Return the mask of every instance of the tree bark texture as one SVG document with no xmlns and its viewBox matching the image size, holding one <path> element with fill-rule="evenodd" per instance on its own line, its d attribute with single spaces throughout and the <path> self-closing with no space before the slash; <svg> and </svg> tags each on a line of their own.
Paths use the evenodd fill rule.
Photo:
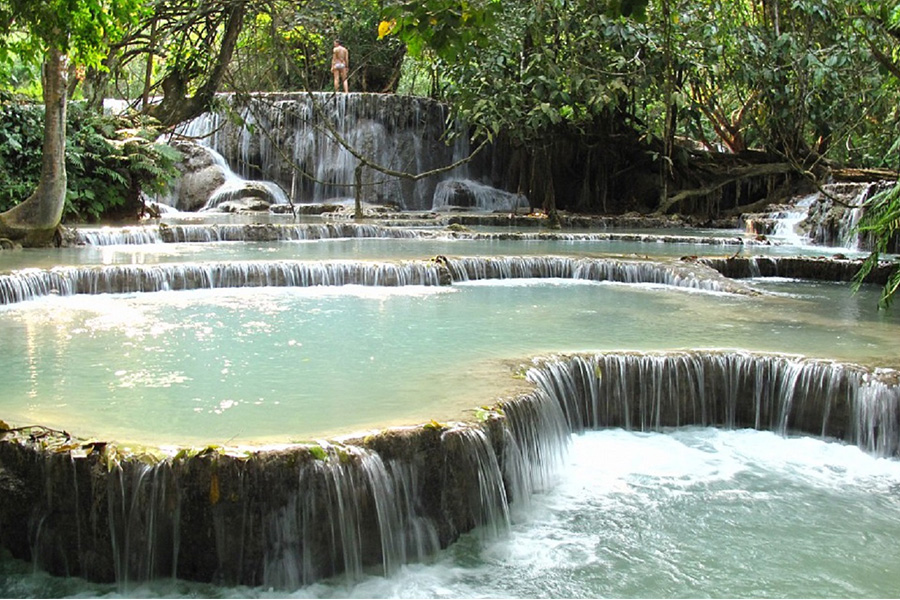
<svg viewBox="0 0 900 600">
<path fill-rule="evenodd" d="M 41 176 L 37 187 L 29 198 L 4 213 L 0 213 L 0 238 L 7 238 L 26 246 L 42 246 L 51 242 L 61 221 L 67 187 L 66 160 L 66 133 L 67 77 L 66 56 L 57 48 L 49 48 L 42 69 L 43 98 L 45 107 L 43 148 Z"/>
<path fill-rule="evenodd" d="M 215 65 L 192 97 L 187 95 L 189 84 L 188 75 L 176 69 L 164 78 L 161 84 L 164 95 L 163 100 L 158 104 L 152 104 L 146 107 L 147 113 L 160 121 L 164 127 L 172 127 L 189 120 L 207 111 L 222 83 L 235 50 L 239 36 L 242 31 L 245 7 L 243 2 L 237 2 L 229 8 L 223 28 L 224 30 Z"/>
</svg>

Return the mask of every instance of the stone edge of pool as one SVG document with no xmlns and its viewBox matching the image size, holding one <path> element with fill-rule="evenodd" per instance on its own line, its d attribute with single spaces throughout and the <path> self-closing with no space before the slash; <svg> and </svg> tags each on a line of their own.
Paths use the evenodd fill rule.
<svg viewBox="0 0 900 600">
<path fill-rule="evenodd" d="M 388 574 L 400 564 L 422 560 L 478 526 L 488 531 L 508 525 L 510 504 L 552 484 L 572 432 L 615 426 L 648 432 L 689 425 L 772 430 L 784 435 L 801 433 L 855 444 L 867 452 L 893 457 L 900 453 L 900 377 L 895 370 L 790 355 L 718 350 L 641 353 L 636 352 L 562 355 L 532 359 L 526 375 L 534 390 L 480 409 L 471 421 L 398 427 L 338 440 L 258 450 L 214 447 L 186 449 L 166 457 L 147 453 L 123 454 L 115 445 L 38 427 L 6 430 L 0 443 L 0 544 L 14 557 L 30 561 L 50 573 L 123 584 L 170 576 L 199 581 L 291 588 L 344 572 L 354 578 L 367 566 L 380 565 Z"/>
</svg>

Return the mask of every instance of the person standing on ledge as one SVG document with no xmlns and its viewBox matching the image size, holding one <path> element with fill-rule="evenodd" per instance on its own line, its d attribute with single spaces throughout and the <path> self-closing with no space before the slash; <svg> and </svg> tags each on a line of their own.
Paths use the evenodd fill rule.
<svg viewBox="0 0 900 600">
<path fill-rule="evenodd" d="M 339 91 L 341 81 L 343 84 L 343 92 L 349 93 L 348 79 L 349 69 L 349 53 L 347 49 L 343 47 L 338 39 L 335 39 L 331 64 L 331 68 L 334 78 L 334 88 L 335 92 Z"/>
</svg>

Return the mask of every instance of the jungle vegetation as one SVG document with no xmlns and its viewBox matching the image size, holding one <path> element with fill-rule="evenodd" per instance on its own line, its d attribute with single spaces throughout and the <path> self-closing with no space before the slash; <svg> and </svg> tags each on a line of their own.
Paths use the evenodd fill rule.
<svg viewBox="0 0 900 600">
<path fill-rule="evenodd" d="M 218 92 L 328 90 L 331 40 L 339 37 L 352 52 L 352 91 L 421 94 L 446 102 L 470 125 L 473 138 L 488 141 L 509 160 L 504 179 L 552 214 L 559 208 L 595 212 L 685 212 L 715 215 L 745 209 L 754 197 L 770 202 L 774 188 L 820 185 L 832 178 L 896 178 L 900 165 L 900 0 L 407 0 L 223 0 L 215 3 L 201 0 L 0 0 L 0 211 L 0 235 L 43 244 L 60 219 L 101 219 L 138 210 L 141 189 L 164 185 L 175 157 L 154 143 L 155 136 L 211 108 Z M 881 208 L 863 225 L 881 235 L 895 233 L 898 193 L 878 196 Z M 133 112 L 113 122 L 101 114 L 104 98 L 128 100 Z"/>
</svg>

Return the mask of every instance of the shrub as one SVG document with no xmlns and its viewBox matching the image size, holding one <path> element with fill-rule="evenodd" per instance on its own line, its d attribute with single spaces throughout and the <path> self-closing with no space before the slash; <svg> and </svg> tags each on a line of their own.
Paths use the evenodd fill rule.
<svg viewBox="0 0 900 600">
<path fill-rule="evenodd" d="M 104 219 L 136 216 L 141 209 L 141 192 L 161 191 L 177 172 L 174 166 L 179 157 L 177 151 L 167 145 L 154 142 L 159 133 L 146 118 L 139 116 L 101 116 L 86 110 L 80 103 L 70 103 L 68 112 L 66 160 L 67 176 L 67 196 L 63 220 L 70 222 L 98 221 Z M 9 93 L 0 93 L 0 211 L 5 210 L 27 198 L 36 186 L 40 176 L 43 127 L 43 106 L 12 97 Z"/>
</svg>

